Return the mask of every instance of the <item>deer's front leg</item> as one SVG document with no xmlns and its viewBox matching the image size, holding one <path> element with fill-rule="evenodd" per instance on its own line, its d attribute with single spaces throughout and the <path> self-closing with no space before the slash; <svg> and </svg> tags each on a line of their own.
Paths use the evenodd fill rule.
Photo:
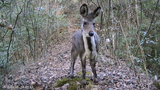
<svg viewBox="0 0 160 90">
<path fill-rule="evenodd" d="M 85 76 L 86 76 L 86 58 L 82 59 L 81 58 L 82 70 L 82 79 L 83 79 L 81 83 L 84 85 L 88 84 L 87 83 Z"/>
<path fill-rule="evenodd" d="M 76 59 L 78 55 L 78 54 L 74 49 L 72 46 L 71 55 L 71 65 L 70 69 L 71 67 L 70 72 L 70 77 L 73 78 L 74 76 L 74 66 Z"/>
<path fill-rule="evenodd" d="M 90 59 L 90 63 L 92 70 L 92 71 L 94 75 L 94 80 L 93 78 L 94 83 L 98 83 L 97 75 L 96 71 L 96 67 L 94 66 L 96 66 L 96 62 L 95 57 L 94 59 Z"/>
</svg>

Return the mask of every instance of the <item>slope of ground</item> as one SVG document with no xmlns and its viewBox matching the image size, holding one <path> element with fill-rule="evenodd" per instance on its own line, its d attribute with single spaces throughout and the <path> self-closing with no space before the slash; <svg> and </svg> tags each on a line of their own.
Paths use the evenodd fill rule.
<svg viewBox="0 0 160 90">
<path fill-rule="evenodd" d="M 61 43 L 57 45 L 54 45 L 50 47 L 46 56 L 42 58 L 38 58 L 40 59 L 35 63 L 25 66 L 20 68 L 22 69 L 15 74 L 13 74 L 6 76 L 5 81 L 5 85 L 3 85 L 3 88 L 8 89 L 15 90 L 19 89 L 24 90 L 28 89 L 35 90 L 66 90 L 70 87 L 70 83 L 67 82 L 63 84 L 63 85 L 59 87 L 55 87 L 56 83 L 62 79 L 67 78 L 69 79 L 70 65 L 70 56 L 71 42 L 71 38 L 76 31 L 78 31 L 78 27 L 77 29 L 71 22 L 71 26 L 69 26 L 68 32 L 65 33 L 65 40 Z M 76 85 L 80 85 L 79 86 L 76 90 L 78 89 L 83 90 L 87 89 L 88 90 L 138 90 L 142 89 L 143 90 L 147 90 L 147 79 L 146 75 L 142 72 L 138 75 L 135 75 L 135 71 L 129 68 L 125 62 L 126 61 L 122 60 L 116 61 L 103 55 L 102 55 L 98 57 L 104 58 L 105 62 L 100 62 L 103 64 L 97 63 L 96 67 L 99 81 L 99 83 L 95 84 L 92 83 L 88 85 L 85 86 L 87 87 L 81 87 L 80 82 L 76 80 Z M 81 77 L 81 63 L 79 59 L 76 61 L 75 68 L 75 76 L 82 78 Z M 88 74 L 87 75 L 88 79 L 92 77 L 91 70 L 89 63 L 89 60 L 87 60 L 87 65 L 86 70 Z M 152 81 L 150 78 L 149 80 L 150 84 Z M 150 86 L 150 89 L 155 89 L 152 87 Z M 138 70 L 141 71 L 143 70 Z"/>
</svg>

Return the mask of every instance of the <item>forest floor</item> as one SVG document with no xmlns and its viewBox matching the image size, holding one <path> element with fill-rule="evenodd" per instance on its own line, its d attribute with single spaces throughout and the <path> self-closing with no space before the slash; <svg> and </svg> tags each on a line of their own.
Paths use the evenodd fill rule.
<svg viewBox="0 0 160 90">
<path fill-rule="evenodd" d="M 92 72 L 89 64 L 89 60 L 87 60 L 87 64 L 86 69 L 87 73 L 86 77 L 89 84 L 85 86 L 85 87 L 80 84 L 81 72 L 81 63 L 79 59 L 76 61 L 75 66 L 75 70 L 74 74 L 76 79 L 71 80 L 69 77 L 70 67 L 70 53 L 72 36 L 73 36 L 75 32 L 79 30 L 80 29 L 74 26 L 73 26 L 71 21 L 70 20 L 71 25 L 68 28 L 68 32 L 64 33 L 65 34 L 62 42 L 61 39 L 59 43 L 59 44 L 51 46 L 48 50 L 48 51 L 45 57 L 39 58 L 40 59 L 36 62 L 32 64 L 30 64 L 26 66 L 22 66 L 21 69 L 14 74 L 11 74 L 5 77 L 5 85 L 3 85 L 3 88 L 11 90 L 15 90 L 19 89 L 24 90 L 43 90 L 74 90 L 148 90 L 147 86 L 147 77 L 145 73 L 142 69 L 138 67 L 136 69 L 140 72 L 135 74 L 135 71 L 127 65 L 126 61 L 121 59 L 117 60 L 112 59 L 114 58 L 106 57 L 106 55 L 100 55 L 99 57 L 104 58 L 102 59 L 106 61 L 100 63 L 98 62 L 96 66 L 98 77 L 99 82 L 95 84 L 93 82 L 91 79 L 92 77 Z M 149 84 L 150 89 L 154 89 L 154 87 Z M 152 83 L 152 79 L 149 78 L 149 83 Z"/>
</svg>

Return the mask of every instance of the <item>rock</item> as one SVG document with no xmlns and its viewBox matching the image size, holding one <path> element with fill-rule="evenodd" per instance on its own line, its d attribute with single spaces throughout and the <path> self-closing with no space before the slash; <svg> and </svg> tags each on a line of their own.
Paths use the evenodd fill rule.
<svg viewBox="0 0 160 90">
<path fill-rule="evenodd" d="M 67 88 L 71 85 L 68 83 L 64 85 L 60 88 L 63 90 L 67 90 Z"/>
<path fill-rule="evenodd" d="M 98 90 L 98 85 L 93 85 L 91 89 L 92 90 Z"/>
<path fill-rule="evenodd" d="M 99 81 L 99 85 L 106 85 L 106 82 L 104 81 Z"/>
<path fill-rule="evenodd" d="M 37 65 L 37 66 L 41 66 L 42 64 L 40 61 Z"/>
<path fill-rule="evenodd" d="M 117 73 L 118 76 L 122 76 L 122 73 L 120 72 Z"/>
<path fill-rule="evenodd" d="M 46 83 L 47 81 L 48 83 L 48 78 L 46 77 L 42 77 L 42 82 Z"/>
<path fill-rule="evenodd" d="M 104 80 L 106 75 L 104 72 L 101 72 L 99 78 L 102 80 Z"/>
<path fill-rule="evenodd" d="M 104 77 L 102 76 L 100 76 L 100 80 L 104 80 Z"/>
<path fill-rule="evenodd" d="M 36 82 L 35 82 L 32 80 L 31 79 L 31 84 L 32 86 L 36 84 Z"/>
<path fill-rule="evenodd" d="M 98 90 L 98 88 L 93 88 L 90 90 Z"/>
<path fill-rule="evenodd" d="M 11 80 L 14 78 L 12 77 L 14 76 L 10 75 L 9 74 L 8 79 L 12 79 Z"/>
<path fill-rule="evenodd" d="M 122 86 L 121 85 L 118 81 L 117 86 L 118 87 Z"/>
<path fill-rule="evenodd" d="M 81 83 L 77 81 L 76 80 L 76 85 L 80 85 Z"/>
<path fill-rule="evenodd" d="M 116 75 L 116 71 L 114 69 L 113 74 L 114 77 Z"/>
<path fill-rule="evenodd" d="M 109 88 L 109 90 L 113 90 L 113 88 Z"/>
</svg>

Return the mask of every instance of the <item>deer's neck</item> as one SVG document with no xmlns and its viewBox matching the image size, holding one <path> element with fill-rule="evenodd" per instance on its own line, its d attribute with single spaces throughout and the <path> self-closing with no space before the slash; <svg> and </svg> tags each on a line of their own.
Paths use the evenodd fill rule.
<svg viewBox="0 0 160 90">
<path fill-rule="evenodd" d="M 88 59 L 89 58 L 93 59 L 94 57 L 91 56 L 95 56 L 96 52 L 96 45 L 94 36 L 90 37 L 85 37 L 87 36 L 83 35 L 84 48 L 85 50 L 84 57 L 82 57 Z"/>
</svg>

